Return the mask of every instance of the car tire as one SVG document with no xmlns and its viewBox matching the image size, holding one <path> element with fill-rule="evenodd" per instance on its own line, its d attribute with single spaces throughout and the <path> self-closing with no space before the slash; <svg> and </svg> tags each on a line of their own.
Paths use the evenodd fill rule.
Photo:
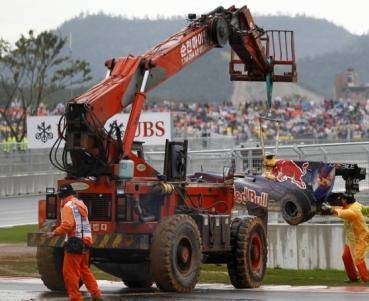
<svg viewBox="0 0 369 301">
<path fill-rule="evenodd" d="M 297 196 L 297 195 L 288 194 L 282 198 L 280 207 L 283 219 L 290 225 L 297 225 L 305 222 L 310 219 L 314 216 L 316 211 L 316 207 L 311 199 L 312 197 L 303 192 Z"/>
</svg>

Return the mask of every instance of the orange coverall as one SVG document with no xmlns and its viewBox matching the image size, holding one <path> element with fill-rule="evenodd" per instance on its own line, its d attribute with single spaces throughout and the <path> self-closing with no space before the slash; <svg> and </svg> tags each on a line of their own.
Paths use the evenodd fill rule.
<svg viewBox="0 0 369 301">
<path fill-rule="evenodd" d="M 90 254 L 89 251 L 83 254 L 75 254 L 64 252 L 63 275 L 68 295 L 71 301 L 79 301 L 84 299 L 79 289 L 80 280 L 82 280 L 88 290 L 93 298 L 97 298 L 101 297 L 101 293 L 99 289 L 95 278 L 89 268 L 89 258 Z M 54 235 L 68 234 L 68 237 L 75 236 L 76 224 L 72 210 L 69 206 L 65 206 L 67 202 L 72 201 L 77 207 L 80 214 L 84 217 L 88 217 L 88 210 L 83 201 L 79 200 L 72 195 L 71 195 L 63 199 L 62 204 L 62 224 L 54 230 Z M 92 238 L 88 236 L 84 238 L 84 243 L 90 246 L 92 245 Z"/>
<path fill-rule="evenodd" d="M 355 266 L 356 266 L 363 282 L 368 282 L 369 277 L 365 262 L 365 257 L 369 250 L 369 230 L 366 224 L 364 216 L 361 211 L 363 207 L 358 201 L 341 208 L 335 208 L 333 213 L 344 220 L 345 244 L 345 248 L 342 256 L 344 263 L 346 272 L 350 280 L 357 280 L 357 272 Z"/>
</svg>

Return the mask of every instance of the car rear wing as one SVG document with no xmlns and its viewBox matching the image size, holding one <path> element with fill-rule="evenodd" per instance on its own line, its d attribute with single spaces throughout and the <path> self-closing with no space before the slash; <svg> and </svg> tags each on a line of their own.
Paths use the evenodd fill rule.
<svg viewBox="0 0 369 301">
<path fill-rule="evenodd" d="M 360 191 L 359 188 L 359 183 L 360 181 L 365 179 L 366 177 L 366 169 L 360 167 L 356 164 L 340 163 L 334 163 L 335 168 L 336 172 L 336 176 L 342 176 L 342 177 L 345 181 L 345 189 L 346 193 L 354 194 Z"/>
</svg>

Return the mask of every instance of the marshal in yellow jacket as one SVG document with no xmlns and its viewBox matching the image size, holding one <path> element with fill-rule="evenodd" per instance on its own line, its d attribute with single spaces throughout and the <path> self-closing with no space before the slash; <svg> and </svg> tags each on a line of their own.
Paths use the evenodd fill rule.
<svg viewBox="0 0 369 301">
<path fill-rule="evenodd" d="M 336 207 L 334 210 L 334 214 L 343 219 L 344 223 L 345 243 L 349 246 L 353 259 L 356 265 L 357 265 L 364 261 L 365 257 L 369 250 L 369 229 L 365 221 L 364 212 L 369 217 L 369 207 L 364 206 L 357 202 L 353 202 L 355 203 L 349 204 L 346 208 L 340 207 Z M 363 206 L 367 208 L 366 210 L 363 210 Z"/>
</svg>

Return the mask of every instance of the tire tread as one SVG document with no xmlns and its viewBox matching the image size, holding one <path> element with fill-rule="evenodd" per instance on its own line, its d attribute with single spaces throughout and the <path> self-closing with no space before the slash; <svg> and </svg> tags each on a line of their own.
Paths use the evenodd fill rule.
<svg viewBox="0 0 369 301">
<path fill-rule="evenodd" d="M 248 257 L 246 253 L 249 247 L 249 237 L 251 236 L 252 232 L 255 227 L 261 226 L 264 234 L 261 238 L 263 246 L 263 266 L 262 279 L 264 275 L 267 258 L 266 236 L 265 235 L 266 231 L 260 218 L 256 217 L 248 217 L 246 218 L 233 220 L 231 227 L 231 238 L 232 252 L 227 265 L 228 267 L 228 272 L 232 285 L 237 288 L 256 288 L 261 285 L 261 281 L 257 281 L 251 276 L 253 276 L 248 265 Z"/>
<path fill-rule="evenodd" d="M 191 292 L 195 286 L 198 280 L 200 269 L 200 264 L 197 268 L 196 275 L 192 280 L 190 285 L 186 287 L 180 284 L 177 280 L 172 270 L 171 255 L 172 245 L 178 225 L 182 223 L 189 223 L 195 230 L 195 234 L 198 238 L 200 243 L 200 263 L 202 259 L 201 246 L 201 237 L 196 223 L 189 215 L 175 215 L 170 217 L 163 219 L 158 226 L 154 234 L 150 255 L 151 263 L 151 267 L 150 269 L 154 280 L 159 288 L 164 291 L 169 291 L 185 293 Z"/>
</svg>

